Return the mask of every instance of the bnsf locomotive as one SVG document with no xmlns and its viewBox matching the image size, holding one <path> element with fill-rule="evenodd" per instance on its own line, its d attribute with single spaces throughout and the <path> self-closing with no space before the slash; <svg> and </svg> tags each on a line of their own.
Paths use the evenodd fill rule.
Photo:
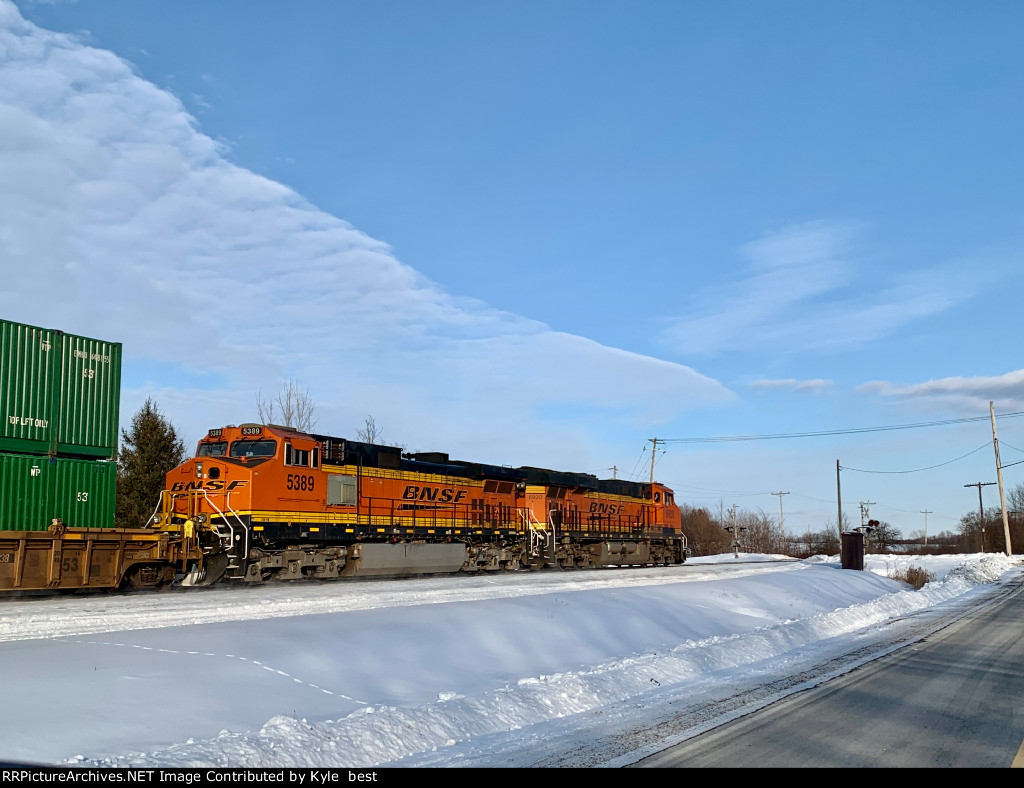
<svg viewBox="0 0 1024 788">
<path fill-rule="evenodd" d="M 206 554 L 204 583 L 223 577 L 258 582 L 274 578 L 322 578 L 566 567 L 672 564 L 684 563 L 688 552 L 672 490 L 666 487 L 530 467 L 511 467 L 452 460 L 444 453 L 403 453 L 402 449 L 301 432 L 281 426 L 246 424 L 210 430 L 197 446 L 196 456 L 170 472 L 154 525 L 163 529 L 180 528 L 197 539 Z"/>
</svg>

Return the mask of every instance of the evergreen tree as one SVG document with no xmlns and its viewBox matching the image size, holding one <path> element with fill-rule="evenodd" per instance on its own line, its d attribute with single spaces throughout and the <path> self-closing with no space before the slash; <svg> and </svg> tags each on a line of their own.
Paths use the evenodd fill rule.
<svg viewBox="0 0 1024 788">
<path fill-rule="evenodd" d="M 185 452 L 183 443 L 172 424 L 163 416 L 150 397 L 133 417 L 130 431 L 122 430 L 122 445 L 118 454 L 118 469 L 116 503 L 116 521 L 119 527 L 136 528 L 144 527 L 158 504 L 165 484 L 165 474 L 181 463 Z"/>
</svg>

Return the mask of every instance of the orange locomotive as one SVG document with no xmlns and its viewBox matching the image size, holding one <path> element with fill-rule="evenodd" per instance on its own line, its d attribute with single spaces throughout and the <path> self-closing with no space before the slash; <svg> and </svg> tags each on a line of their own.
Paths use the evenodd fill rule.
<svg viewBox="0 0 1024 788">
<path fill-rule="evenodd" d="M 414 574 L 530 568 L 682 564 L 688 552 L 672 490 L 666 487 L 530 467 L 515 468 L 452 460 L 445 453 L 402 453 L 401 449 L 300 432 L 275 425 L 246 424 L 211 430 L 198 444 L 196 456 L 167 474 L 162 504 L 154 521 L 163 527 L 180 525 L 197 535 L 207 554 L 205 584 L 222 576 L 257 582 L 275 577 L 284 578 Z"/>
</svg>

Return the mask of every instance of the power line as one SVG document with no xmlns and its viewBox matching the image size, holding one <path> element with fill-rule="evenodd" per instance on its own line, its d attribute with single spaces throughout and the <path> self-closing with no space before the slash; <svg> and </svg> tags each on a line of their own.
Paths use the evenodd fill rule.
<svg viewBox="0 0 1024 788">
<path fill-rule="evenodd" d="M 773 493 L 766 491 L 756 491 L 736 490 L 713 488 L 705 488 L 679 482 L 681 483 L 674 483 L 674 489 L 679 490 L 685 490 L 688 492 L 694 492 L 736 495 L 751 496 L 768 495 Z"/>
<path fill-rule="evenodd" d="M 729 490 L 716 490 L 712 488 L 703 488 L 690 486 L 688 490 L 686 484 L 669 482 L 667 483 L 680 495 L 684 494 L 691 500 L 696 499 L 711 498 L 720 500 L 724 497 L 749 497 L 778 494 L 766 491 L 758 492 L 737 491 Z M 824 499 L 799 492 L 793 492 L 798 498 L 825 504 L 836 504 L 836 499 Z M 906 514 L 920 513 L 920 510 L 908 510 L 882 502 L 875 502 L 874 505 L 895 512 Z M 961 515 L 955 514 L 929 512 L 929 514 L 936 514 L 939 518 L 953 522 L 957 522 Z M 702 490 L 708 494 L 694 494 L 691 490 Z M 718 492 L 726 495 L 712 494 Z"/>
<path fill-rule="evenodd" d="M 637 460 L 634 465 L 633 470 L 628 474 L 628 478 L 635 479 L 638 467 L 643 457 L 646 452 L 646 443 L 645 443 Z"/>
<path fill-rule="evenodd" d="M 679 485 L 671 484 L 672 489 L 679 495 L 685 495 L 690 499 L 694 500 L 699 499 L 721 499 L 726 497 L 731 498 L 737 498 L 758 497 L 769 494 L 764 492 L 756 493 L 732 493 L 694 492 L 689 490 L 681 489 Z"/>
<path fill-rule="evenodd" d="M 935 465 L 916 469 L 891 471 L 873 470 L 858 469 L 845 466 L 841 466 L 841 470 L 847 470 L 866 473 L 891 474 L 898 474 L 911 473 L 929 470 L 947 465 L 965 458 L 991 445 L 993 441 L 989 441 L 981 446 L 963 455 L 952 460 Z"/>
<path fill-rule="evenodd" d="M 958 424 L 990 420 L 989 416 L 971 417 L 907 424 L 808 432 L 750 435 L 684 438 L 658 438 L 659 442 L 670 443 L 706 443 L 747 441 L 830 436 L 911 429 Z M 1002 414 L 997 418 L 1008 418 L 1024 416 L 1024 411 Z"/>
</svg>

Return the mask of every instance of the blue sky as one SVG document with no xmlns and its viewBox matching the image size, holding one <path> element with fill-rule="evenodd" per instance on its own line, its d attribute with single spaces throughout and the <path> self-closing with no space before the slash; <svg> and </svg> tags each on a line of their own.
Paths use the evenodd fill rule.
<svg viewBox="0 0 1024 788">
<path fill-rule="evenodd" d="M 0 316 L 125 342 L 125 417 L 151 394 L 192 443 L 208 427 L 255 419 L 255 397 L 294 377 L 320 402 L 318 430 L 351 436 L 371 412 L 390 441 L 468 459 L 644 477 L 646 439 L 801 432 L 932 421 L 1024 410 L 1024 381 L 1015 316 L 1022 294 L 1021 22 L 1019 3 L 611 2 L 301 2 L 105 0 L 0 4 L 0 273 Z M 864 470 L 904 471 L 945 463 L 984 445 L 992 437 L 985 421 L 931 429 L 739 444 L 668 444 L 655 474 L 693 504 L 779 511 L 774 491 L 785 490 L 787 528 L 817 528 L 835 516 L 835 461 Z M 945 529 L 978 504 L 973 482 L 996 479 L 991 448 L 926 473 L 843 474 L 844 509 L 856 516 L 859 500 L 903 530 Z M 1000 420 L 1005 465 L 1024 453 L 1023 420 Z M 1008 486 L 1022 481 L 1020 465 L 1005 469 Z"/>
</svg>

